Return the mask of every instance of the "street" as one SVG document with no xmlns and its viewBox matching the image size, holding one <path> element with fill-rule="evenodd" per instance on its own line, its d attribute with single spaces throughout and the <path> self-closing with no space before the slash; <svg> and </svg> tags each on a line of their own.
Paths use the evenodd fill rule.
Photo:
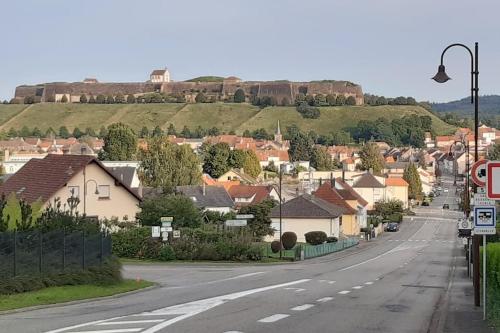
<svg viewBox="0 0 500 333">
<path fill-rule="evenodd" d="M 274 265 L 263 264 L 163 265 L 126 265 L 123 272 L 127 278 L 156 281 L 161 287 L 121 297 L 9 314 L 0 316 L 0 332 L 73 332 L 119 333 L 124 332 L 205 332 L 209 333 L 240 332 L 248 333 L 255 332 L 437 332 L 442 324 L 442 304 L 450 284 L 450 277 L 458 256 L 462 254 L 462 243 L 457 237 L 457 218 L 462 215 L 457 209 L 452 181 L 448 178 L 441 185 L 450 191 L 434 199 L 430 206 L 413 209 L 417 215 L 406 217 L 398 232 L 386 233 L 374 240 L 335 254 L 300 262 Z M 450 204 L 450 210 L 442 210 L 443 203 Z"/>
</svg>

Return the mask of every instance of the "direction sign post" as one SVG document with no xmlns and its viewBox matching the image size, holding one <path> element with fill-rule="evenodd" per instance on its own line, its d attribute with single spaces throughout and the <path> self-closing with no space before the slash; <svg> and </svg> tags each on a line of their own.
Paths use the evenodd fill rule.
<svg viewBox="0 0 500 333">
<path fill-rule="evenodd" d="M 152 226 L 152 237 L 155 238 L 159 238 L 161 236 L 161 232 L 159 231 L 161 231 L 159 226 Z"/>
<path fill-rule="evenodd" d="M 247 224 L 247 220 L 226 220 L 225 223 L 226 226 L 233 227 L 239 227 L 246 226 Z"/>
</svg>

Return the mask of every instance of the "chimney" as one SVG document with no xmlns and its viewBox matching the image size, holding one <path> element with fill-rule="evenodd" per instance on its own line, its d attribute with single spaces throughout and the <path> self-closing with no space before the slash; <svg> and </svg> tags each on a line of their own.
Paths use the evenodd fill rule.
<svg viewBox="0 0 500 333">
<path fill-rule="evenodd" d="M 83 145 L 81 147 L 81 155 L 86 155 L 87 151 L 86 147 Z"/>
<path fill-rule="evenodd" d="M 319 182 L 319 186 L 323 185 L 322 184 L 322 177 L 320 177 Z"/>
<path fill-rule="evenodd" d="M 334 181 L 333 172 L 331 172 L 330 175 L 330 184 L 331 188 L 334 188 Z"/>
</svg>

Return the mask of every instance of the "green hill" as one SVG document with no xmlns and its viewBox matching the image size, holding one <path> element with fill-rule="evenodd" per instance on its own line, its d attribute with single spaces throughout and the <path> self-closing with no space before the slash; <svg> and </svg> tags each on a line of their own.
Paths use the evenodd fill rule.
<svg viewBox="0 0 500 333">
<path fill-rule="evenodd" d="M 102 126 L 117 122 L 123 122 L 138 130 L 144 126 L 154 128 L 157 124 L 166 129 L 171 122 L 178 130 L 187 125 L 191 130 L 199 126 L 206 128 L 216 127 L 227 132 L 233 130 L 240 134 L 246 129 L 265 128 L 268 132 L 273 132 L 279 119 L 283 129 L 295 123 L 301 130 L 313 130 L 319 134 L 325 134 L 348 127 L 356 125 L 360 120 L 374 120 L 382 116 L 389 120 L 411 114 L 428 115 L 432 117 L 434 130 L 439 134 L 447 134 L 452 132 L 454 127 L 445 123 L 428 111 L 418 106 L 358 106 L 320 107 L 321 115 L 319 119 L 303 119 L 294 107 L 270 107 L 262 109 L 248 104 L 217 103 L 213 104 L 114 104 L 110 105 L 92 104 L 52 104 L 44 103 L 31 105 L 0 105 L 0 131 L 7 131 L 11 128 L 20 129 L 25 125 L 30 128 L 37 127 L 44 131 L 50 127 L 56 129 L 64 125 L 71 130 L 75 127 L 82 129 L 89 127 L 97 130 Z"/>
</svg>

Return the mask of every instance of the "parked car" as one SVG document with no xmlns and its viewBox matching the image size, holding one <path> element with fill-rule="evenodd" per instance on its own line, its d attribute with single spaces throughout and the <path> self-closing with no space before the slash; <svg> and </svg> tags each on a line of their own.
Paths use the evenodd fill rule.
<svg viewBox="0 0 500 333">
<path fill-rule="evenodd" d="M 421 206 L 429 206 L 430 205 L 428 201 L 423 201 L 425 202 L 422 202 Z"/>
<path fill-rule="evenodd" d="M 449 191 L 448 188 L 444 188 L 443 192 L 446 193 L 450 192 Z"/>
<path fill-rule="evenodd" d="M 449 204 L 443 204 L 443 209 L 450 209 Z"/>
<path fill-rule="evenodd" d="M 442 191 L 442 189 L 440 185 L 438 188 L 437 186 L 437 191 Z"/>
<path fill-rule="evenodd" d="M 391 232 L 395 232 L 399 230 L 399 224 L 397 223 L 389 223 L 386 228 L 386 231 Z"/>
</svg>

